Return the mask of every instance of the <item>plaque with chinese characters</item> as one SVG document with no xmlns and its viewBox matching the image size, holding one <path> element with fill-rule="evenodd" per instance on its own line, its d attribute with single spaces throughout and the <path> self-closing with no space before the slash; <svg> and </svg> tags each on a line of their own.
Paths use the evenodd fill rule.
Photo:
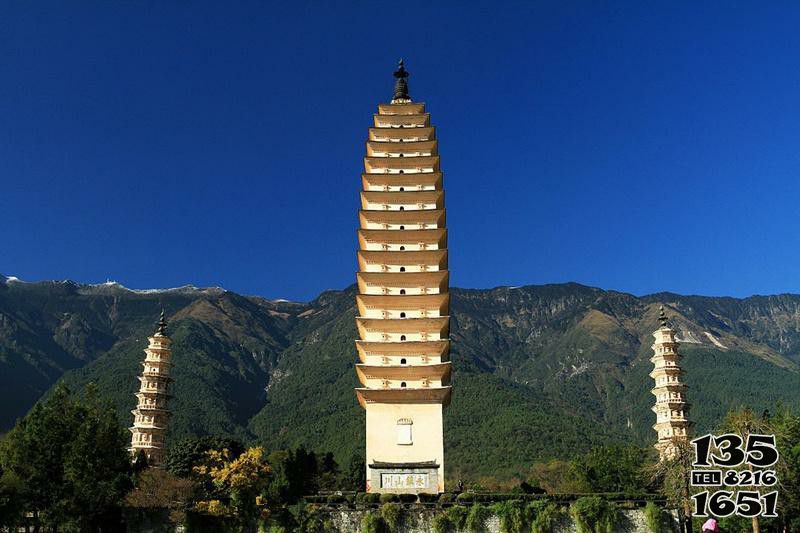
<svg viewBox="0 0 800 533">
<path fill-rule="evenodd" d="M 381 487 L 391 489 L 415 489 L 427 487 L 429 482 L 429 473 L 381 473 Z"/>
</svg>

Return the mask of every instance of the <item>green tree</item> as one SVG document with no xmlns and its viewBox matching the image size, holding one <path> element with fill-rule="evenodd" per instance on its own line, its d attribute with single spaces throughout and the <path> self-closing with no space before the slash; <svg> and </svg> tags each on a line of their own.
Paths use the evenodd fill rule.
<svg viewBox="0 0 800 533">
<path fill-rule="evenodd" d="M 21 508 L 24 506 L 20 500 L 21 482 L 11 473 L 5 473 L 0 466 L 0 530 L 7 527 L 10 531 L 13 526 L 18 524 L 21 517 Z"/>
<path fill-rule="evenodd" d="M 63 386 L 57 386 L 50 397 L 36 405 L 27 416 L 20 420 L 4 440 L 0 452 L 0 462 L 7 475 L 13 475 L 21 484 L 21 497 L 24 507 L 34 514 L 34 522 L 52 529 L 69 528 L 87 531 L 119 527 L 121 519 L 121 504 L 125 495 L 132 485 L 130 459 L 126 449 L 129 437 L 120 425 L 111 406 L 99 400 L 94 387 L 87 387 L 86 398 L 80 399 Z"/>
<path fill-rule="evenodd" d="M 777 466 L 780 485 L 779 513 L 786 531 L 800 531 L 800 415 L 780 406 L 775 416 L 771 418 L 771 426 L 776 436 L 777 444 L 780 454 L 780 459 Z"/>
<path fill-rule="evenodd" d="M 643 475 L 643 470 L 646 464 L 647 452 L 640 448 L 633 446 L 610 445 L 594 448 L 585 455 L 573 460 L 571 464 L 571 470 L 573 475 L 594 492 L 644 492 L 647 488 L 647 484 Z"/>
<path fill-rule="evenodd" d="M 319 462 L 319 488 L 323 490 L 335 490 L 339 488 L 339 475 L 340 471 L 339 466 L 335 460 L 333 453 L 327 451 L 321 458 Z"/>
<path fill-rule="evenodd" d="M 221 451 L 226 448 L 233 457 L 238 457 L 245 449 L 242 443 L 234 439 L 215 436 L 204 436 L 187 438 L 170 445 L 165 460 L 164 467 L 173 474 L 182 478 L 188 478 L 192 476 L 194 467 L 201 465 L 206 460 L 206 452 L 213 450 Z"/>
<path fill-rule="evenodd" d="M 366 487 L 366 468 L 364 458 L 362 454 L 353 454 L 349 460 L 344 480 L 344 487 L 347 489 L 357 491 L 364 491 Z"/>
</svg>

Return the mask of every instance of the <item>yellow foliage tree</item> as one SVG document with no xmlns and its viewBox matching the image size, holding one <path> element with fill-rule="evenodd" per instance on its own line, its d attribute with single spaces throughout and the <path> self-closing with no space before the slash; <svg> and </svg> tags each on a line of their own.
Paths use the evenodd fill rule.
<svg viewBox="0 0 800 533">
<path fill-rule="evenodd" d="M 246 526 L 252 526 L 260 520 L 266 520 L 270 513 L 262 494 L 269 482 L 271 469 L 260 446 L 248 449 L 236 458 L 232 458 L 229 449 L 207 451 L 205 463 L 193 469 L 199 477 L 208 479 L 225 498 L 198 501 L 195 507 L 197 511 L 213 516 L 226 517 L 236 520 Z"/>
</svg>

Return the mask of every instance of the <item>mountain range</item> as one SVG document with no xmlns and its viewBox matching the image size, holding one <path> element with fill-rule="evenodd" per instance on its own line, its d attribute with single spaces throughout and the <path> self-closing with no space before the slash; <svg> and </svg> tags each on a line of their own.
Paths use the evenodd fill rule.
<svg viewBox="0 0 800 533">
<path fill-rule="evenodd" d="M 688 296 L 667 293 L 639 296 L 569 283 L 487 289 L 451 289 L 451 326 L 454 396 L 445 416 L 447 468 L 451 475 L 464 477 L 525 475 L 531 464 L 553 458 L 567 458 L 600 444 L 625 443 L 647 446 L 653 442 L 650 348 L 661 304 L 679 333 L 696 432 L 713 430 L 728 409 L 744 405 L 763 411 L 777 405 L 800 406 L 800 295 L 755 296 L 747 298 Z M 364 415 L 355 398 L 355 288 L 324 292 L 311 302 L 301 303 L 240 295 L 217 287 L 135 291 L 114 283 L 83 285 L 70 281 L 26 282 L 0 275 L 0 432 L 6 431 L 60 380 L 76 391 L 93 381 L 118 411 L 121 422 L 129 424 L 144 350 L 163 306 L 173 341 L 174 377 L 170 439 L 209 434 L 231 436 L 272 449 L 301 446 L 320 451 L 332 451 L 341 464 L 364 449 Z"/>
</svg>

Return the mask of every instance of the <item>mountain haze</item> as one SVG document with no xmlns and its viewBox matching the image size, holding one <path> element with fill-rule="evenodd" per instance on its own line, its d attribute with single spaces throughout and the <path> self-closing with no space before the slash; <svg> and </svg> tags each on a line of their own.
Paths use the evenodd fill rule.
<svg viewBox="0 0 800 533">
<path fill-rule="evenodd" d="M 570 283 L 566 284 L 487 289 L 452 289 L 451 324 L 454 396 L 445 418 L 447 466 L 452 475 L 465 476 L 523 474 L 533 461 L 569 456 L 598 444 L 613 442 L 649 444 L 653 436 L 650 348 L 659 305 L 664 305 L 681 339 L 693 418 L 702 432 L 712 428 L 730 407 L 747 404 L 761 410 L 778 403 L 800 405 L 800 295 L 757 296 L 744 299 L 656 294 L 642 297 Z M 328 291 L 306 304 L 239 295 L 223 289 L 186 287 L 159 291 L 132 291 L 117 284 L 81 285 L 70 281 L 30 283 L 0 277 L 0 431 L 5 431 L 60 379 L 76 389 L 92 381 L 111 399 L 125 425 L 130 422 L 144 346 L 163 305 L 169 319 L 175 362 L 170 437 L 221 433 L 273 447 L 300 446 L 334 452 L 341 463 L 364 448 L 364 415 L 355 398 L 355 290 Z"/>
</svg>

